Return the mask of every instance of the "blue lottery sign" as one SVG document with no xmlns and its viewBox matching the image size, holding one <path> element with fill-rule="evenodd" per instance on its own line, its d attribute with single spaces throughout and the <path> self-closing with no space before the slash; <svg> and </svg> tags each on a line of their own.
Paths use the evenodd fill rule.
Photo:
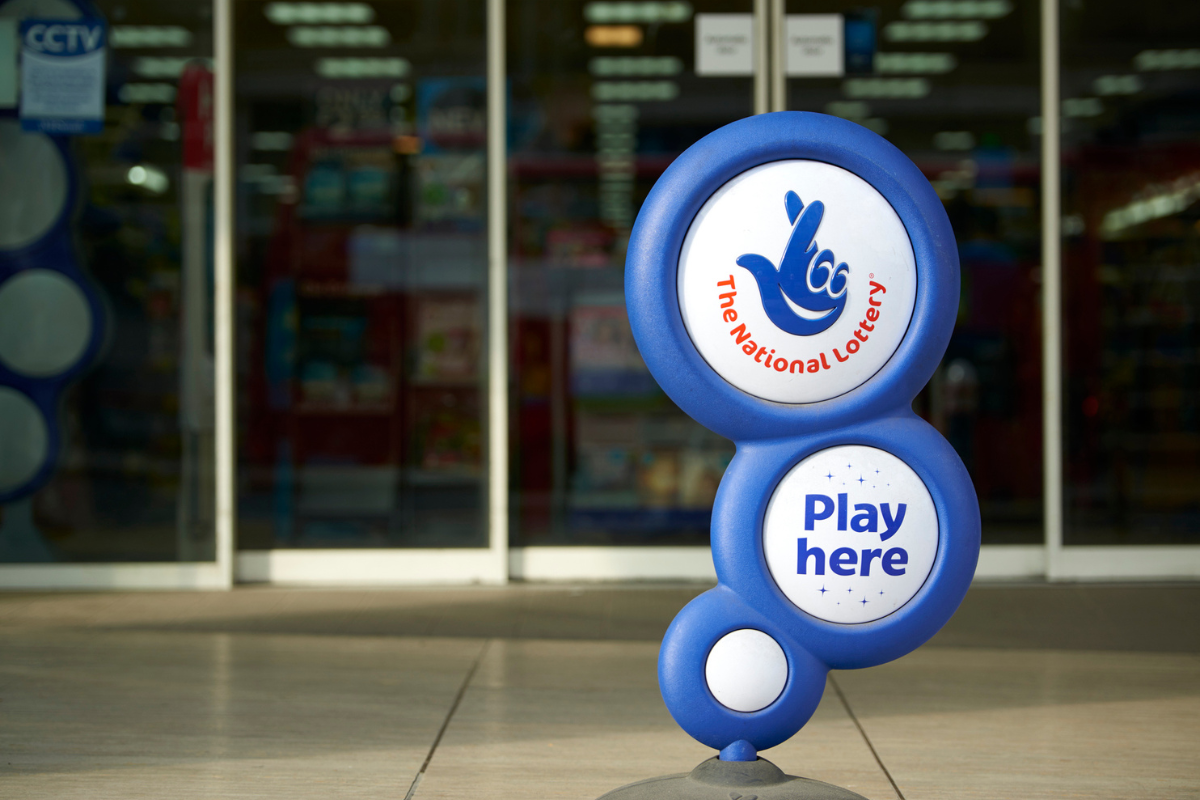
<svg viewBox="0 0 1200 800">
<path fill-rule="evenodd" d="M 659 666 L 661 692 L 674 718 L 694 738 L 721 751 L 722 761 L 753 761 L 758 751 L 784 742 L 807 722 L 821 698 L 828 670 L 875 666 L 909 653 L 938 631 L 958 607 L 973 576 L 979 552 L 980 523 L 977 500 L 967 472 L 949 444 L 910 407 L 940 361 L 954 324 L 960 294 L 956 244 L 941 202 L 918 168 L 886 140 L 850 122 L 817 114 L 784 111 L 740 120 L 700 140 L 671 165 L 648 196 L 633 229 L 626 266 L 626 298 L 635 340 L 655 379 L 687 414 L 738 445 L 713 507 L 711 541 L 719 585 L 683 608 L 664 637 Z"/>
</svg>

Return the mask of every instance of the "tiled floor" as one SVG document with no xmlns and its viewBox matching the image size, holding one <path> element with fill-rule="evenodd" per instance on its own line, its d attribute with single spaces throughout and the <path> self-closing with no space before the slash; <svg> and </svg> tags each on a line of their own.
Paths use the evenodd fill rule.
<svg viewBox="0 0 1200 800">
<path fill-rule="evenodd" d="M 350 592 L 243 589 L 227 594 L 0 594 L 0 798 L 388 798 L 592 799 L 626 782 L 689 769 L 712 753 L 678 730 L 658 696 L 655 672 L 658 640 L 676 610 L 704 587 L 636 586 Z M 1034 585 L 974 588 L 959 614 L 934 641 L 898 662 L 868 670 L 835 673 L 815 718 L 792 740 L 764 754 L 787 771 L 845 786 L 871 798 L 1200 798 L 1200 624 L 1200 586 L 1096 587 Z"/>
</svg>

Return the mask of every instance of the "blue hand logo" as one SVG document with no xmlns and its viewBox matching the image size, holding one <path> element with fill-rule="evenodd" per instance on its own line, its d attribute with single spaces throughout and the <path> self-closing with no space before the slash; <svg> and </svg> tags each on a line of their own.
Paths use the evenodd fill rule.
<svg viewBox="0 0 1200 800">
<path fill-rule="evenodd" d="M 750 272 L 757 282 L 767 316 L 778 328 L 795 335 L 808 336 L 820 333 L 831 327 L 840 316 L 846 303 L 849 266 L 843 262 L 835 265 L 835 256 L 829 248 L 818 252 L 815 236 L 823 217 L 824 207 L 820 201 L 814 201 L 806 207 L 794 190 L 785 194 L 785 208 L 793 228 L 778 269 L 769 259 L 757 254 L 744 254 L 736 259 L 736 263 Z"/>
</svg>

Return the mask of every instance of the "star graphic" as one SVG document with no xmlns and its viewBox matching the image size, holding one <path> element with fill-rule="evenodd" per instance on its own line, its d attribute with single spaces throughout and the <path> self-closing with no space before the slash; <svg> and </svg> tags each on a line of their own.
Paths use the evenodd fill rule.
<svg viewBox="0 0 1200 800">
<path fill-rule="evenodd" d="M 825 587 L 823 586 L 822 586 L 819 591 L 822 594 L 826 593 L 827 591 Z"/>
<path fill-rule="evenodd" d="M 860 479 L 859 477 L 858 481 L 860 484 L 860 486 L 864 483 L 864 479 L 863 479 L 860 474 Z"/>
<path fill-rule="evenodd" d="M 864 597 L 861 601 L 862 605 L 864 605 L 865 606 L 868 602 Z"/>
<path fill-rule="evenodd" d="M 847 466 L 848 470 L 849 468 L 850 470 L 851 466 L 849 463 Z"/>
<path fill-rule="evenodd" d="M 881 591 L 878 593 L 882 596 L 884 593 L 885 592 Z"/>
<path fill-rule="evenodd" d="M 848 593 L 852 592 L 852 589 L 848 588 L 847 591 Z"/>
<path fill-rule="evenodd" d="M 877 468 L 875 471 L 876 474 L 879 474 L 880 471 Z"/>
<path fill-rule="evenodd" d="M 831 480 L 832 478 L 833 477 L 831 471 L 826 477 Z"/>
</svg>

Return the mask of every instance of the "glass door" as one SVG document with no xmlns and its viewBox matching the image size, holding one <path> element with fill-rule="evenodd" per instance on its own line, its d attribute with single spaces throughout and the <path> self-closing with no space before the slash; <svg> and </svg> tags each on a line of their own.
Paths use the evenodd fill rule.
<svg viewBox="0 0 1200 800">
<path fill-rule="evenodd" d="M 1064 392 L 1065 464 L 1064 555 L 1067 569 L 1093 570 L 1098 558 L 1127 570 L 1182 576 L 1200 571 L 1200 566 L 1200 428 L 1200 117 L 1196 116 L 1200 77 L 1200 6 L 1159 1 L 1128 7 L 1114 1 L 1064 6 L 1062 12 L 1063 283 L 1065 350 Z"/>
<path fill-rule="evenodd" d="M 0 233 L 0 585 L 8 587 L 213 587 L 227 584 L 215 542 L 213 376 L 213 5 L 73 0 L 0 0 Z"/>
<path fill-rule="evenodd" d="M 470 581 L 473 568 L 447 551 L 475 554 L 488 546 L 484 444 L 486 425 L 485 313 L 487 285 L 485 8 L 483 2 L 438 3 L 415 0 L 374 0 L 369 3 L 244 2 L 236 4 L 240 431 L 239 547 L 242 579 L 366 581 L 386 562 L 393 578 L 430 569 L 419 555 L 440 552 L 447 576 Z"/>
<path fill-rule="evenodd" d="M 789 1 L 781 37 L 788 109 L 822 112 L 852 120 L 883 136 L 917 164 L 940 196 L 956 235 L 961 267 L 961 298 L 955 330 L 940 367 L 913 407 L 949 440 L 970 472 L 980 502 L 983 544 L 981 573 L 1042 574 L 1045 563 L 1043 543 L 1042 407 L 1040 300 L 1041 291 L 1039 2 L 1032 0 L 968 3 L 891 0 L 866 9 L 853 2 L 826 0 L 818 3 Z"/>
<path fill-rule="evenodd" d="M 675 157 L 707 133 L 754 112 L 754 20 L 751 0 L 706 0 L 650 3 L 513 0 L 508 3 L 510 118 L 511 429 L 512 543 L 525 578 L 666 576 L 697 577 L 712 574 L 708 546 L 711 503 L 734 446 L 686 417 L 659 388 L 644 365 L 633 341 L 624 305 L 624 259 L 631 226 L 648 191 Z"/>
</svg>

